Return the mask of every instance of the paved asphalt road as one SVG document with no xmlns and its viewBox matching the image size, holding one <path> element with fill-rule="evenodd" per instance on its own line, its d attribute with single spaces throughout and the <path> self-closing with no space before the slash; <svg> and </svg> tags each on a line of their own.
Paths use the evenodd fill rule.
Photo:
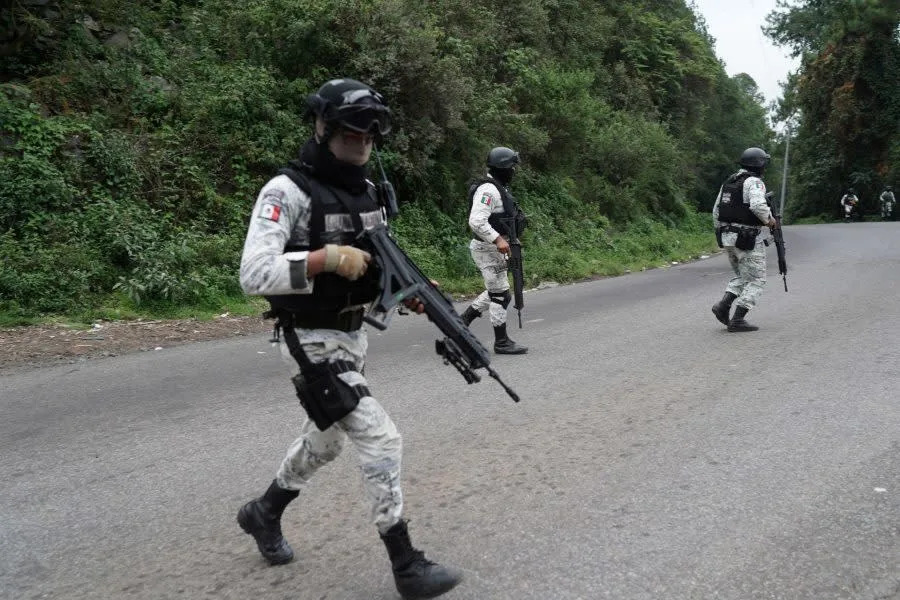
<svg viewBox="0 0 900 600">
<path fill-rule="evenodd" d="M 436 330 L 421 317 L 396 318 L 389 332 L 371 336 L 370 382 L 404 434 L 404 490 L 414 541 L 434 558 L 463 567 L 467 579 L 447 600 L 666 599 L 898 599 L 900 589 L 900 222 L 787 227 L 791 271 L 786 295 L 770 252 L 768 289 L 749 319 L 763 328 L 754 334 L 727 334 L 710 313 L 729 275 L 725 256 L 616 278 L 527 293 L 526 329 L 512 333 L 532 350 L 525 357 L 496 357 L 495 367 L 524 399 L 514 405 L 491 379 L 470 387 L 431 353 Z M 3 376 L 0 389 L 0 597 L 12 599 L 213 599 L 384 600 L 396 598 L 384 550 L 367 517 L 352 447 L 319 474 L 286 513 L 284 529 L 299 558 L 289 566 L 267 567 L 233 519 L 240 505 L 266 488 L 301 419 L 284 367 L 263 336 L 211 342 Z M 487 341 L 490 328 L 483 318 L 473 328 Z"/>
</svg>

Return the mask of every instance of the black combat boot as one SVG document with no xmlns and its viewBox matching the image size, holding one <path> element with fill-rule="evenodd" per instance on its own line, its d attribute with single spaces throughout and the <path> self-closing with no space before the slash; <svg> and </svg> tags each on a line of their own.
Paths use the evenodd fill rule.
<svg viewBox="0 0 900 600">
<path fill-rule="evenodd" d="M 730 292 L 726 292 L 722 299 L 720 301 L 713 305 L 712 310 L 718 321 L 727 326 L 729 323 L 729 314 L 733 302 L 737 297 L 736 295 Z"/>
<path fill-rule="evenodd" d="M 462 313 L 461 317 L 463 321 L 467 327 L 477 318 L 481 316 L 481 313 L 475 309 L 471 305 Z"/>
<path fill-rule="evenodd" d="M 744 318 L 749 310 L 745 307 L 741 306 L 737 306 L 733 316 L 728 324 L 727 330 L 730 332 L 745 332 L 758 330 L 759 328 L 746 322 Z"/>
<path fill-rule="evenodd" d="M 381 536 L 391 561 L 396 588 L 404 600 L 413 600 L 434 598 L 443 594 L 455 587 L 462 579 L 462 572 L 456 568 L 443 566 L 426 559 L 423 552 L 414 548 L 409 536 L 406 522 L 402 520 Z"/>
<path fill-rule="evenodd" d="M 239 511 L 236 519 L 243 530 L 255 538 L 259 551 L 273 565 L 289 563 L 293 558 L 293 551 L 282 535 L 280 520 L 285 507 L 298 496 L 299 492 L 294 490 L 286 490 L 277 486 L 277 481 L 273 481 L 263 496 L 244 505 Z"/>
<path fill-rule="evenodd" d="M 522 354 L 527 353 L 528 348 L 518 344 L 509 338 L 506 331 L 506 323 L 494 327 L 495 339 L 494 350 L 496 354 Z"/>
</svg>

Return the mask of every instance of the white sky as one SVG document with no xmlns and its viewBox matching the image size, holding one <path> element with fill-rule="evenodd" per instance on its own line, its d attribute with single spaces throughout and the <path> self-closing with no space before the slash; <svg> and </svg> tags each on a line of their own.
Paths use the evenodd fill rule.
<svg viewBox="0 0 900 600">
<path fill-rule="evenodd" d="M 724 63 L 728 74 L 732 76 L 741 72 L 749 74 L 756 82 L 767 104 L 781 96 L 780 82 L 784 82 L 789 71 L 795 71 L 800 61 L 789 57 L 787 49 L 775 46 L 760 28 L 765 24 L 765 16 L 776 8 L 776 0 L 693 0 L 706 21 L 709 33 L 715 40 L 715 53 Z"/>
</svg>

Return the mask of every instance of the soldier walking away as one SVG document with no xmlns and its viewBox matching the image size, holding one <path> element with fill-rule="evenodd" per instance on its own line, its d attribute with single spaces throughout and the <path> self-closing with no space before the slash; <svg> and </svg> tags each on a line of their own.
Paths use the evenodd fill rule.
<svg viewBox="0 0 900 600">
<path fill-rule="evenodd" d="M 280 530 L 282 514 L 320 468 L 336 458 L 349 438 L 357 453 L 372 520 L 386 546 L 398 592 L 406 599 L 432 598 L 447 592 L 461 581 L 461 571 L 432 562 L 413 546 L 402 514 L 403 500 L 400 483 L 402 444 L 396 425 L 370 391 L 363 373 L 367 350 L 367 333 L 362 327 L 364 310 L 380 291 L 375 268 L 368 269 L 372 256 L 352 245 L 362 230 L 384 222 L 384 214 L 365 169 L 375 142 L 391 130 L 391 114 L 382 96 L 367 85 L 351 79 L 333 79 L 307 98 L 309 116 L 314 120 L 315 132 L 294 159 L 263 187 L 255 203 L 242 256 L 239 282 L 246 293 L 268 298 L 275 321 L 282 356 L 291 367 L 295 388 L 308 417 L 264 495 L 245 504 L 236 515 L 240 527 L 254 538 L 263 557 L 273 565 L 290 562 L 295 554 Z M 423 307 L 416 299 L 406 305 L 418 313 Z"/>
<path fill-rule="evenodd" d="M 732 332 L 756 331 L 758 327 L 748 323 L 745 319 L 747 312 L 755 307 L 766 283 L 766 255 L 765 236 L 759 236 L 762 226 L 777 227 L 777 223 L 766 201 L 766 190 L 761 176 L 771 157 L 763 150 L 752 146 L 742 153 L 739 163 L 742 168 L 727 179 L 721 188 L 712 210 L 718 245 L 725 250 L 734 273 L 726 288 L 724 297 L 712 307 L 713 315 Z M 732 304 L 735 305 L 734 315 L 729 316 Z"/>
<path fill-rule="evenodd" d="M 886 186 L 879 197 L 881 202 L 881 217 L 885 220 L 893 220 L 895 207 L 896 203 L 894 194 L 892 190 L 892 186 Z"/>
<path fill-rule="evenodd" d="M 495 147 L 489 152 L 487 160 L 488 173 L 485 177 L 475 180 L 469 188 L 470 211 L 468 224 L 474 235 L 469 246 L 471 255 L 483 278 L 486 288 L 461 315 L 464 322 L 469 325 L 487 309 L 495 335 L 494 352 L 498 354 L 525 354 L 528 349 L 512 340 L 507 334 L 507 312 L 511 299 L 510 287 L 508 279 L 507 259 L 510 252 L 510 235 L 508 222 L 517 227 L 517 236 L 524 227 L 525 217 L 508 188 L 519 162 L 519 154 L 508 147 Z"/>
</svg>

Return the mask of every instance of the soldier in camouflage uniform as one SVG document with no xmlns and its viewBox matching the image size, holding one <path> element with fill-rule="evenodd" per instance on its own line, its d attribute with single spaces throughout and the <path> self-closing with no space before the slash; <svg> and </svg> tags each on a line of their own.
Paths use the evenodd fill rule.
<svg viewBox="0 0 900 600">
<path fill-rule="evenodd" d="M 507 258 L 510 252 L 509 236 L 506 223 L 517 220 L 521 223 L 524 219 L 514 198 L 508 188 L 519 160 L 518 153 L 506 147 L 496 147 L 490 151 L 487 159 L 488 175 L 476 181 L 470 186 L 469 194 L 470 212 L 468 223 L 474 235 L 469 247 L 472 258 L 482 275 L 486 288 L 461 315 L 467 326 L 488 309 L 495 336 L 494 351 L 498 354 L 525 354 L 528 349 L 509 338 L 506 325 L 508 307 L 511 301 L 510 285 L 508 279 Z"/>
<path fill-rule="evenodd" d="M 402 515 L 403 499 L 400 484 L 402 441 L 395 424 L 370 392 L 363 374 L 367 349 L 366 330 L 362 328 L 364 310 L 379 292 L 379 280 L 370 265 L 371 255 L 352 245 L 360 232 L 384 221 L 384 215 L 365 170 L 375 139 L 390 131 L 390 112 L 381 95 L 368 86 L 352 79 L 331 80 L 308 98 L 309 112 L 315 123 L 315 134 L 303 147 L 298 157 L 261 188 L 252 215 L 241 261 L 240 281 L 245 293 L 267 297 L 281 334 L 280 352 L 291 367 L 297 392 L 309 418 L 302 427 L 300 437 L 291 445 L 266 493 L 240 508 L 237 519 L 242 529 L 253 536 L 263 557 L 274 565 L 290 562 L 294 553 L 282 534 L 280 522 L 284 510 L 320 468 L 336 458 L 349 438 L 357 453 L 372 520 L 387 548 L 397 588 L 404 598 L 433 598 L 453 588 L 462 579 L 459 570 L 434 563 L 413 547 Z M 413 299 L 406 305 L 421 314 L 423 306 Z"/>
<path fill-rule="evenodd" d="M 763 149 L 752 147 L 744 151 L 740 159 L 741 169 L 727 179 L 721 188 L 713 208 L 713 215 L 719 247 L 724 248 L 735 275 L 728 283 L 724 297 L 711 308 L 718 321 L 727 326 L 728 332 L 744 332 L 758 330 L 756 326 L 749 324 L 745 319 L 747 312 L 756 306 L 766 282 L 766 256 L 765 237 L 760 235 L 762 226 L 774 227 L 778 226 L 765 199 L 766 189 L 761 177 L 770 157 Z M 733 302 L 735 306 L 734 314 L 729 316 Z"/>
<path fill-rule="evenodd" d="M 894 218 L 894 211 L 896 202 L 894 194 L 892 190 L 892 186 L 886 186 L 879 197 L 881 204 L 881 215 L 882 219 L 889 220 Z"/>
</svg>

